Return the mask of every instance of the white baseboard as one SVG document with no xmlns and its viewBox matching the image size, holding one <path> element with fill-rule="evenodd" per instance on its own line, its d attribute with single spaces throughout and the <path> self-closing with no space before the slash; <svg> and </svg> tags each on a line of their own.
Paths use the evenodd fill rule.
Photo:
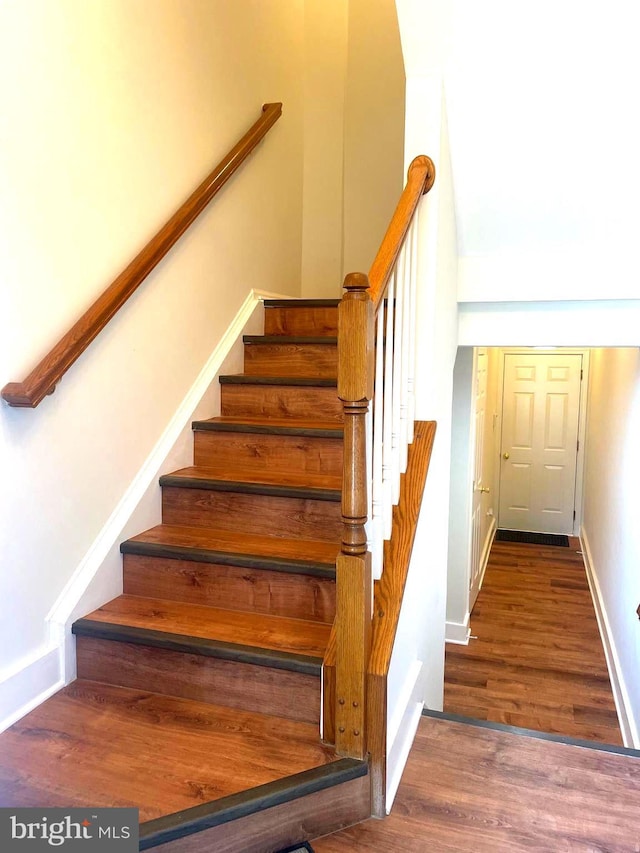
<svg viewBox="0 0 640 853">
<path fill-rule="evenodd" d="M 594 564 L 593 557 L 585 528 L 581 526 L 580 533 L 580 539 L 587 577 L 593 601 L 602 642 L 624 745 L 629 748 L 640 749 L 640 741 L 638 724 L 634 718 L 631 704 L 615 643 Z"/>
<path fill-rule="evenodd" d="M 9 672 L 0 677 L 0 732 L 12 725 L 64 686 L 64 681 L 62 676 L 61 655 L 59 648 L 53 647 L 38 652 L 29 659 L 21 661 Z"/>
<path fill-rule="evenodd" d="M 423 670 L 423 663 L 416 659 L 410 666 L 406 677 L 403 683 L 399 694 L 395 701 L 393 708 L 388 708 L 387 725 L 387 743 L 391 749 L 399 733 L 407 708 L 410 704 Z"/>
<path fill-rule="evenodd" d="M 410 666 L 394 707 L 388 715 L 387 730 L 387 775 L 386 808 L 387 814 L 391 809 L 416 732 L 423 706 L 422 696 L 423 688 L 422 681 L 423 663 L 416 659 Z"/>
<path fill-rule="evenodd" d="M 481 557 L 481 564 L 479 584 L 479 590 L 481 589 L 484 580 L 492 546 L 494 541 L 497 530 L 497 519 L 492 515 L 491 523 L 488 530 Z"/>
<path fill-rule="evenodd" d="M 387 779 L 386 802 L 386 813 L 390 813 L 415 737 L 424 705 L 422 701 L 413 701 L 407 709 L 405 715 L 405 721 L 402 727 L 400 735 L 397 739 L 387 757 Z"/>
<path fill-rule="evenodd" d="M 445 627 L 445 642 L 451 644 L 468 645 L 470 634 L 470 615 L 468 612 L 463 623 L 457 622 L 447 621 Z"/>
</svg>

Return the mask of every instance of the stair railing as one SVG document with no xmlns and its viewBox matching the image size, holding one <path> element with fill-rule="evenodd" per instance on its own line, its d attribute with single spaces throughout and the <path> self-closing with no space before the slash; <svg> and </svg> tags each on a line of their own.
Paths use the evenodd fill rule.
<svg viewBox="0 0 640 853">
<path fill-rule="evenodd" d="M 407 183 L 368 276 L 361 273 L 348 273 L 344 283 L 345 292 L 339 307 L 338 338 L 338 394 L 344 409 L 344 464 L 342 502 L 343 533 L 337 568 L 335 695 L 335 741 L 338 754 L 363 759 L 367 753 L 366 714 L 366 682 L 371 643 L 373 579 L 382 577 L 384 542 L 391 534 L 392 513 L 400 494 L 400 476 L 407 468 L 407 448 L 413 438 L 415 379 L 418 227 L 417 215 L 420 199 L 433 185 L 436 170 L 430 158 L 419 155 L 409 166 Z"/>
<path fill-rule="evenodd" d="M 282 103 L 270 103 L 263 106 L 261 116 L 144 248 L 22 382 L 10 382 L 2 389 L 1 396 L 10 406 L 35 408 L 46 396 L 53 393 L 57 384 L 67 371 L 178 240 L 255 148 L 282 114 Z"/>
</svg>

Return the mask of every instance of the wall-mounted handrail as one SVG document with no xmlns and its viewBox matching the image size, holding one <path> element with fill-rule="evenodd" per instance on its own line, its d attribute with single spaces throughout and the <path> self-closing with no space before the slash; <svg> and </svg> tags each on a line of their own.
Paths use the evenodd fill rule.
<svg viewBox="0 0 640 853">
<path fill-rule="evenodd" d="M 249 155 L 281 115 L 282 103 L 270 103 L 263 106 L 261 116 L 145 247 L 30 373 L 24 381 L 8 383 L 2 390 L 1 396 L 11 406 L 35 408 L 43 398 L 54 391 L 57 383 L 93 340 L 163 258 Z"/>
<path fill-rule="evenodd" d="M 421 155 L 413 160 L 408 171 L 407 182 L 368 277 L 360 272 L 346 275 L 338 316 L 338 395 L 344 407 L 344 457 L 342 499 L 343 539 L 336 563 L 337 593 L 335 631 L 335 721 L 325 721 L 324 731 L 335 733 L 337 753 L 362 760 L 370 750 L 367 711 L 367 668 L 371 651 L 373 580 L 382 576 L 386 540 L 391 537 L 393 508 L 399 501 L 401 476 L 407 469 L 408 447 L 413 438 L 415 362 L 416 358 L 417 250 L 418 242 L 417 213 L 420 200 L 435 182 L 435 167 L 430 158 Z M 369 404 L 374 399 L 373 412 L 369 414 Z"/>
</svg>

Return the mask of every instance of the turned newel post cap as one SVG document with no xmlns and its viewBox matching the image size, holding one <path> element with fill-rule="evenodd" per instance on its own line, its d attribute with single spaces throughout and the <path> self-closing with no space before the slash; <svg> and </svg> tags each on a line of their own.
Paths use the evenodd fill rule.
<svg viewBox="0 0 640 853">
<path fill-rule="evenodd" d="M 370 285 L 368 277 L 365 273 L 358 272 L 348 273 L 345 278 L 343 286 L 347 291 L 365 291 L 369 289 Z"/>
</svg>

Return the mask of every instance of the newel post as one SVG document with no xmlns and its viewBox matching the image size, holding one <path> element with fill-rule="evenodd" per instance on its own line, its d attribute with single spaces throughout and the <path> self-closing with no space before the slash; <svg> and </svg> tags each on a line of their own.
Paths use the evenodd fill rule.
<svg viewBox="0 0 640 853">
<path fill-rule="evenodd" d="M 340 755 L 362 759 L 366 757 L 366 677 L 371 641 L 372 593 L 371 557 L 367 549 L 365 526 L 367 515 L 366 417 L 373 394 L 374 368 L 374 307 L 368 292 L 369 282 L 365 274 L 353 273 L 346 277 L 344 285 L 346 292 L 340 304 L 338 315 L 338 395 L 344 406 L 344 457 L 342 503 L 342 542 L 337 561 L 336 644 L 336 749 Z"/>
</svg>

